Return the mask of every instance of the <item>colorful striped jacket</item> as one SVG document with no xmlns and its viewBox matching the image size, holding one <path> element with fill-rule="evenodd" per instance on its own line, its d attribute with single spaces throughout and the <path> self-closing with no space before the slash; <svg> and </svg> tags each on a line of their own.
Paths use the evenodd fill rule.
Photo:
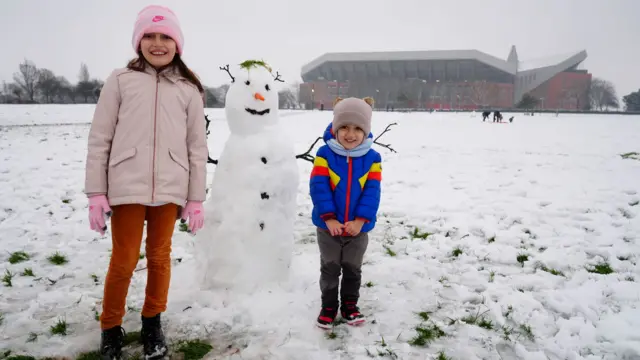
<svg viewBox="0 0 640 360">
<path fill-rule="evenodd" d="M 332 151 L 328 145 L 323 145 L 317 152 L 310 178 L 310 194 L 313 202 L 312 219 L 315 226 L 327 230 L 326 220 L 335 218 L 342 224 L 359 218 L 365 221 L 361 232 L 368 232 L 375 227 L 377 213 L 381 196 L 381 155 L 371 148 L 364 156 L 347 158 Z M 324 134 L 324 142 L 330 141 L 334 136 L 330 124 Z"/>
</svg>

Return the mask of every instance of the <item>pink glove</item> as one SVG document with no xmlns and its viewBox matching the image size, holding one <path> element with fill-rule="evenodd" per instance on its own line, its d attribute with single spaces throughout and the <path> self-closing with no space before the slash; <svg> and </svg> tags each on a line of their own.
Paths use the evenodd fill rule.
<svg viewBox="0 0 640 360">
<path fill-rule="evenodd" d="M 203 207 L 202 202 L 198 201 L 187 201 L 186 205 L 183 209 L 181 213 L 181 222 L 185 223 L 188 217 L 189 220 L 188 229 L 190 233 L 194 234 L 202 228 L 204 224 L 204 211 Z"/>
<path fill-rule="evenodd" d="M 107 228 L 105 220 L 105 215 L 110 217 L 112 212 L 109 206 L 107 198 L 105 195 L 97 195 L 89 197 L 89 217 L 90 225 L 91 229 L 98 232 L 103 236 Z"/>
</svg>

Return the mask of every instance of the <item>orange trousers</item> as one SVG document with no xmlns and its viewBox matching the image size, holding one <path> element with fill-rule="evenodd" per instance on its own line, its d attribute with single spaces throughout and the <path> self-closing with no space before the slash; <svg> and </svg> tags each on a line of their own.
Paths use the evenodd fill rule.
<svg viewBox="0 0 640 360">
<path fill-rule="evenodd" d="M 152 317 L 166 310 L 167 299 L 171 275 L 171 241 L 178 215 L 179 207 L 174 204 L 167 204 L 160 206 L 146 206 L 138 204 L 112 206 L 111 228 L 112 232 L 112 255 L 105 282 L 102 314 L 100 318 L 101 328 L 105 330 L 122 324 L 122 320 L 125 314 L 126 299 L 131 279 L 139 259 L 145 219 L 147 223 L 147 234 L 145 251 L 147 260 L 147 280 L 144 305 L 142 311 L 142 317 Z"/>
</svg>

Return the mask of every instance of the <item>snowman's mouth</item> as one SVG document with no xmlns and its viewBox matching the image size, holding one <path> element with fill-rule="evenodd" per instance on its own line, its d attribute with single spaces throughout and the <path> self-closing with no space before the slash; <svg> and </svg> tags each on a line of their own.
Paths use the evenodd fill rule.
<svg viewBox="0 0 640 360">
<path fill-rule="evenodd" d="M 244 110 L 253 115 L 259 115 L 261 116 L 270 113 L 270 109 L 268 108 L 264 110 L 260 111 L 254 109 L 246 108 Z"/>
</svg>

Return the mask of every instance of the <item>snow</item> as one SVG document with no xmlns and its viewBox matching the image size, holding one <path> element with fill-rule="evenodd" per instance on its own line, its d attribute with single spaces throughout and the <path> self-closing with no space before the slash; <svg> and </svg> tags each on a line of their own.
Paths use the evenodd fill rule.
<svg viewBox="0 0 640 360">
<path fill-rule="evenodd" d="M 199 280 L 193 286 L 207 290 L 220 289 L 245 293 L 288 280 L 294 241 L 294 226 L 296 215 L 296 200 L 299 181 L 297 162 L 290 137 L 279 123 L 278 114 L 278 95 L 274 88 L 273 76 L 263 68 L 256 69 L 235 71 L 235 81 L 227 91 L 226 102 L 227 123 L 231 133 L 218 160 L 218 164 L 210 188 L 210 195 L 205 204 L 206 216 L 205 227 L 196 235 L 196 266 L 186 266 L 181 273 L 187 278 L 197 272 Z M 253 115 L 247 109 L 260 112 Z"/>
<path fill-rule="evenodd" d="M 378 147 L 383 156 L 383 194 L 379 224 L 372 233 L 363 268 L 363 284 L 361 310 L 376 322 L 359 327 L 336 326 L 333 340 L 313 324 L 320 307 L 318 251 L 310 218 L 311 205 L 307 180 L 312 164 L 299 160 L 298 202 L 290 282 L 279 289 L 258 289 L 250 295 L 222 290 L 199 292 L 190 287 L 195 275 L 186 270 L 195 263 L 196 238 L 176 230 L 173 245 L 173 276 L 168 309 L 163 318 L 166 334 L 173 341 L 195 337 L 211 341 L 220 353 L 230 345 L 243 350 L 224 359 L 365 359 L 387 348 L 401 359 L 435 359 L 440 350 L 453 359 L 596 360 L 640 359 L 640 268 L 638 264 L 640 250 L 640 161 L 622 158 L 620 154 L 640 151 L 640 116 L 556 115 L 516 116 L 512 124 L 485 123 L 468 113 L 374 113 L 373 127 L 376 134 L 389 123 L 398 122 L 381 140 L 397 149 L 397 155 Z M 12 288 L 0 284 L 0 348 L 38 356 L 70 356 L 98 348 L 99 330 L 94 311 L 100 309 L 103 282 L 109 259 L 110 240 L 91 231 L 87 222 L 86 201 L 82 191 L 90 106 L 1 106 L 0 115 L 0 264 L 15 275 Z M 281 112 L 281 122 L 288 133 L 281 138 L 293 142 L 297 153 L 304 152 L 331 119 L 330 112 Z M 124 326 L 129 331 L 138 330 L 146 277 L 144 258 L 132 280 Z M 447 334 L 425 347 L 409 345 L 422 321 L 415 313 L 430 311 L 428 325 L 436 324 Z M 229 135 L 221 110 L 207 110 L 213 120 L 209 141 L 212 157 L 218 158 Z M 68 336 L 51 335 L 48 328 L 63 318 L 69 323 Z M 492 321 L 493 331 L 460 320 L 471 315 Z M 8 264 L 9 253 L 22 250 L 32 255 L 28 262 Z M 46 258 L 58 250 L 70 261 L 61 267 L 50 264 Z M 586 271 L 606 260 L 614 272 L 605 276 Z M 422 240 L 409 235 L 416 227 L 433 234 Z M 5 126 L 42 123 L 76 123 L 52 126 Z M 18 275 L 27 267 L 32 268 L 37 279 Z M 563 277 L 541 270 L 540 266 L 563 272 Z M 530 326 L 534 341 L 530 340 L 520 325 Z M 35 342 L 26 343 L 32 331 L 39 336 Z M 515 258 L 527 254 L 529 259 L 520 264 Z M 457 257 L 451 255 L 456 248 L 463 252 Z M 503 326 L 511 332 L 506 341 Z M 210 179 L 216 167 L 210 166 Z"/>
</svg>

